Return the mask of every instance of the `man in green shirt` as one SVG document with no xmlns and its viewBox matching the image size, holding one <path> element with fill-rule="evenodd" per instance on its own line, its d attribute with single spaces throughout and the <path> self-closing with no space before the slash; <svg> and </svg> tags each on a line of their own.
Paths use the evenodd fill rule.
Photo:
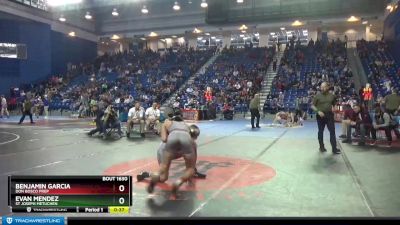
<svg viewBox="0 0 400 225">
<path fill-rule="evenodd" d="M 26 115 L 29 115 L 29 117 L 32 125 L 34 123 L 32 117 L 31 109 L 32 107 L 32 103 L 30 99 L 31 98 L 26 97 L 26 98 L 23 103 L 22 110 L 23 115 L 22 116 L 18 124 L 21 124 L 24 120 Z"/>
<path fill-rule="evenodd" d="M 251 121 L 252 129 L 256 128 L 260 128 L 259 124 L 260 116 L 259 110 L 260 104 L 260 99 L 259 94 L 255 94 L 253 98 L 250 102 L 250 106 L 249 106 L 251 114 Z M 256 116 L 257 118 L 256 127 L 254 126 L 254 122 Z"/>
<path fill-rule="evenodd" d="M 389 114 L 394 115 L 396 111 L 396 110 L 400 109 L 400 97 L 398 94 L 396 89 L 394 88 L 392 88 L 392 94 L 388 95 L 384 98 L 384 102 L 386 110 Z"/>
<path fill-rule="evenodd" d="M 313 100 L 312 109 L 317 113 L 318 133 L 318 138 L 321 152 L 325 152 L 326 150 L 324 146 L 323 137 L 323 133 L 326 125 L 330 133 L 330 141 L 332 148 L 332 152 L 335 154 L 339 154 L 341 153 L 339 149 L 337 149 L 336 140 L 334 115 L 332 111 L 332 107 L 336 104 L 336 97 L 329 92 L 329 87 L 328 83 L 324 82 L 321 85 L 321 92 L 316 95 Z"/>
</svg>

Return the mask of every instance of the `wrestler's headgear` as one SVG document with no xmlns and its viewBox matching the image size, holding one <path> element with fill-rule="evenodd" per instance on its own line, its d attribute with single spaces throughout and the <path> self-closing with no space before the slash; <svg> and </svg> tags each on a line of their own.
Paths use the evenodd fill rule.
<svg viewBox="0 0 400 225">
<path fill-rule="evenodd" d="M 176 121 L 183 121 L 183 115 L 180 109 L 175 109 L 174 111 L 173 118 L 172 116 L 171 120 Z"/>
<path fill-rule="evenodd" d="M 192 138 L 197 138 L 200 134 L 200 130 L 198 126 L 194 125 L 190 125 L 189 127 L 190 131 L 190 134 Z"/>
</svg>

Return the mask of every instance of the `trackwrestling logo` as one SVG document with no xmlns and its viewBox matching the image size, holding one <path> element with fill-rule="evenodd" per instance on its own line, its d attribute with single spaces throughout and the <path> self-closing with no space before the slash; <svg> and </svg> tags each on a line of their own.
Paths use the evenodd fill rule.
<svg viewBox="0 0 400 225">
<path fill-rule="evenodd" d="M 3 224 L 7 224 L 12 225 L 10 224 L 17 225 L 21 224 L 26 225 L 30 225 L 45 224 L 60 225 L 64 225 L 64 217 L 3 217 Z"/>
</svg>

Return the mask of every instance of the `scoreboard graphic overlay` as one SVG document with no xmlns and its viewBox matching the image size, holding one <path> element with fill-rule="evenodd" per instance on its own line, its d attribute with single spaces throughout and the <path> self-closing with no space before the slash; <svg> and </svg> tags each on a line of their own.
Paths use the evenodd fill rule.
<svg viewBox="0 0 400 225">
<path fill-rule="evenodd" d="M 132 202 L 132 181 L 131 176 L 8 176 L 9 193 L 8 204 L 11 208 L 11 212 L 50 213 L 65 213 L 69 212 L 74 213 L 128 213 Z"/>
</svg>

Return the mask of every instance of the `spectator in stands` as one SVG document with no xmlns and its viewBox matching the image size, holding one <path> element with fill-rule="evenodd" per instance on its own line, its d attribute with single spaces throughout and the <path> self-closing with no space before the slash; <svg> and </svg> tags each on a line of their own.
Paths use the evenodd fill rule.
<svg viewBox="0 0 400 225">
<path fill-rule="evenodd" d="M 5 114 L 7 117 L 8 118 L 9 118 L 9 114 L 8 109 L 7 101 L 4 95 L 1 95 L 0 100 L 1 113 L 0 118 L 3 118 Z"/>
<path fill-rule="evenodd" d="M 152 107 L 147 108 L 145 114 L 146 130 L 148 130 L 149 131 L 152 126 L 155 131 L 157 135 L 158 134 L 160 133 L 160 116 L 161 114 L 159 109 L 157 108 L 158 104 L 155 102 L 153 102 Z"/>
<path fill-rule="evenodd" d="M 143 106 L 142 108 L 140 102 L 136 102 L 134 107 L 131 108 L 128 113 L 128 117 L 127 132 L 126 134 L 129 139 L 130 135 L 130 134 L 134 124 L 139 124 L 140 126 L 140 133 L 141 137 L 145 137 L 144 130 L 145 121 L 144 117 L 145 113 Z"/>
<path fill-rule="evenodd" d="M 325 152 L 326 150 L 324 146 L 323 137 L 323 133 L 326 125 L 330 133 L 330 141 L 332 148 L 332 152 L 335 154 L 339 154 L 341 153 L 339 149 L 337 149 L 336 141 L 335 128 L 334 119 L 334 115 L 332 111 L 332 107 L 336 104 L 336 98 L 333 94 L 329 93 L 329 86 L 327 82 L 323 82 L 320 87 L 321 92 L 315 96 L 313 100 L 312 109 L 317 113 L 318 133 L 318 138 L 321 152 Z"/>
</svg>

